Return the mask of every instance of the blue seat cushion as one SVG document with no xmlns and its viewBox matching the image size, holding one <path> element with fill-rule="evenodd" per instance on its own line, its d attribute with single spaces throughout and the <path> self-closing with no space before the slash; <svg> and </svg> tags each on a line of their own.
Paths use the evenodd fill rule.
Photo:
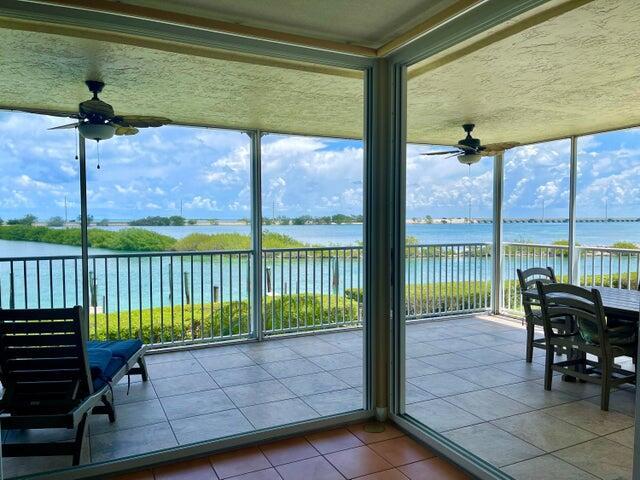
<svg viewBox="0 0 640 480">
<path fill-rule="evenodd" d="M 98 376 L 92 376 L 92 380 L 94 391 L 96 391 L 100 389 L 109 382 L 110 382 L 112 378 L 125 364 L 125 360 L 122 358 L 113 356 L 111 359 L 105 369 L 102 375 Z"/>
<path fill-rule="evenodd" d="M 113 357 L 118 357 L 125 360 L 129 360 L 142 346 L 142 341 L 137 339 L 131 340 L 101 341 L 91 341 L 87 342 L 87 347 L 89 351 L 95 348 L 106 349 L 110 350 Z"/>
<path fill-rule="evenodd" d="M 103 375 L 112 359 L 112 353 L 109 349 L 99 348 L 88 349 L 88 358 L 91 374 L 93 378 Z"/>
<path fill-rule="evenodd" d="M 105 350 L 110 353 L 109 359 L 100 374 L 95 375 L 92 367 L 92 380 L 94 392 L 105 386 L 113 377 L 142 346 L 142 342 L 136 339 L 134 340 L 104 341 L 87 341 L 87 350 L 89 357 L 93 356 L 92 352 Z"/>
</svg>

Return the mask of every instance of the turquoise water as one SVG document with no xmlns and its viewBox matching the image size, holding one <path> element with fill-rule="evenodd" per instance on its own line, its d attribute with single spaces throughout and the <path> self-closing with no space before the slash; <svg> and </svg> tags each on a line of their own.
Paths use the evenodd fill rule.
<svg viewBox="0 0 640 480">
<path fill-rule="evenodd" d="M 174 265 L 170 266 L 171 259 L 156 256 L 151 259 L 126 258 L 91 261 L 89 266 L 96 284 L 95 303 L 106 311 L 125 310 L 183 303 L 186 297 L 185 289 L 190 288 L 193 303 L 211 302 L 215 296 L 221 301 L 247 299 L 249 295 L 250 266 L 246 257 L 212 256 L 183 257 L 174 257 Z M 26 242 L 0 241 L 0 307 L 9 305 L 12 294 L 16 306 L 38 307 L 75 305 L 81 296 L 80 261 L 67 260 L 16 262 L 12 263 L 2 259 L 21 257 L 80 256 L 80 247 Z M 283 257 L 270 258 L 264 265 L 269 267 L 270 294 L 278 295 L 302 291 L 344 294 L 345 289 L 362 286 L 364 269 L 360 258 L 343 257 L 336 263 L 334 259 L 307 259 L 307 264 Z M 436 258 L 407 258 L 406 283 L 413 284 L 446 281 L 488 280 L 490 275 L 490 260 L 483 257 L 461 257 L 454 255 L 448 259 Z M 407 234 L 416 238 L 420 244 L 491 242 L 492 224 L 407 225 Z M 268 230 L 289 235 L 303 242 L 316 245 L 355 245 L 362 241 L 362 225 L 314 225 L 310 226 L 269 226 Z M 640 222 L 628 223 L 608 223 L 578 224 L 578 242 L 583 245 L 608 245 L 622 240 L 640 243 Z M 505 241 L 525 241 L 547 243 L 567 238 L 567 224 L 506 224 L 504 228 Z M 234 232 L 249 234 L 249 226 L 186 226 L 182 227 L 151 227 L 154 231 L 180 238 L 194 232 L 209 233 Z M 513 278 L 516 266 L 522 266 L 522 257 L 506 261 L 505 278 Z M 552 257 L 560 275 L 567 272 L 566 258 Z M 637 264 L 635 258 L 621 270 L 636 272 Z M 90 249 L 90 254 L 99 255 L 118 253 L 99 249 Z M 593 273 L 607 273 L 607 268 L 596 265 Z"/>
<path fill-rule="evenodd" d="M 419 243 L 460 243 L 492 242 L 492 224 L 407 224 L 406 234 L 417 238 Z M 285 234 L 303 242 L 315 245 L 353 245 L 363 240 L 363 225 L 308 225 L 302 226 L 288 225 L 286 226 L 266 226 L 264 230 Z M 618 241 L 623 240 L 640 243 L 640 222 L 618 223 L 577 223 L 577 241 L 582 244 L 596 246 L 606 246 Z M 504 241 L 516 241 L 525 240 L 537 243 L 550 243 L 554 241 L 568 238 L 568 224 L 504 224 Z M 192 233 L 212 233 L 235 232 L 245 234 L 250 234 L 250 226 L 213 226 L 145 227 L 151 230 L 177 238 L 181 238 Z"/>
</svg>

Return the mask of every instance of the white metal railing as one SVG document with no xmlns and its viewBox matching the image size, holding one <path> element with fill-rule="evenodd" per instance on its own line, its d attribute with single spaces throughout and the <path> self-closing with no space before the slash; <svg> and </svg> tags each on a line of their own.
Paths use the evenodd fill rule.
<svg viewBox="0 0 640 480">
<path fill-rule="evenodd" d="M 503 302 L 502 308 L 508 312 L 521 312 L 522 308 L 520 291 L 516 271 L 534 267 L 544 267 L 548 266 L 553 268 L 559 281 L 568 282 L 572 273 L 573 282 L 582 286 L 604 286 L 618 288 L 634 289 L 638 288 L 638 273 L 640 269 L 640 249 L 623 249 L 604 247 L 576 246 L 574 260 L 570 263 L 568 246 L 509 242 L 504 244 L 504 254 L 502 280 Z"/>
<path fill-rule="evenodd" d="M 580 285 L 587 286 L 603 286 L 630 289 L 638 289 L 638 273 L 640 269 L 640 249 L 625 249 L 601 247 L 582 247 L 577 247 L 578 275 Z"/>
<path fill-rule="evenodd" d="M 458 243 L 448 244 L 411 245 L 405 247 L 405 293 L 406 319 L 409 320 L 453 314 L 467 313 L 487 310 L 490 306 L 491 257 L 491 243 Z"/>
<path fill-rule="evenodd" d="M 251 250 L 228 251 L 95 254 L 89 255 L 89 336 L 98 339 L 140 338 L 150 345 L 163 346 L 246 338 L 258 331 L 252 313 L 253 254 Z M 363 325 L 364 280 L 363 251 L 362 246 L 262 249 L 261 302 L 262 330 L 266 336 Z M 405 303 L 408 320 L 487 310 L 490 304 L 491 249 L 488 243 L 410 245 L 406 247 Z M 0 258 L 0 308 L 45 308 L 66 307 L 82 303 L 81 256 Z"/>
<path fill-rule="evenodd" d="M 568 282 L 569 262 L 569 246 L 559 245 L 505 242 L 503 250 L 502 293 L 502 310 L 520 312 L 522 308 L 520 290 L 517 277 L 517 269 L 523 270 L 535 267 L 552 267 L 559 281 Z"/>
</svg>

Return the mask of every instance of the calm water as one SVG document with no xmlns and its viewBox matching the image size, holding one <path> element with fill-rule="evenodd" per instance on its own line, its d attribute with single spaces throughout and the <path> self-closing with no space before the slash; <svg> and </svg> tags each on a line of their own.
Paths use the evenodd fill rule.
<svg viewBox="0 0 640 480">
<path fill-rule="evenodd" d="M 407 224 L 406 234 L 417 238 L 419 243 L 429 244 L 434 243 L 463 243 L 490 242 L 492 238 L 492 224 Z M 286 226 L 266 226 L 264 230 L 285 234 L 303 242 L 315 245 L 353 245 L 363 240 L 363 225 L 308 225 L 302 226 L 288 225 Z M 606 246 L 622 240 L 640 243 L 640 222 L 628 223 L 577 223 L 577 238 L 579 243 L 594 246 Z M 568 238 L 568 224 L 504 224 L 504 241 L 530 241 L 536 243 L 550 243 L 554 241 Z M 202 233 L 210 233 L 235 232 L 245 234 L 250 234 L 250 226 L 186 226 L 182 227 L 145 227 L 151 230 L 177 238 L 181 238 L 195 232 Z"/>
<path fill-rule="evenodd" d="M 230 256 L 161 258 L 156 256 L 151 259 L 99 259 L 89 264 L 96 286 L 96 304 L 108 311 L 183 303 L 190 285 L 193 302 L 211 302 L 215 297 L 225 301 L 248 298 L 250 272 L 247 257 Z M 77 304 L 80 293 L 80 263 L 73 260 L 14 262 L 12 277 L 11 262 L 0 261 L 0 307 L 8 305 L 13 294 L 17 306 L 57 306 Z M 363 270 L 360 258 L 341 257 L 337 259 L 318 257 L 301 263 L 295 258 L 270 257 L 265 263 L 270 272 L 264 272 L 265 291 L 277 295 L 300 291 L 344 294 L 344 289 L 362 286 Z M 417 284 L 426 282 L 488 280 L 490 276 L 489 258 L 478 257 L 445 259 L 432 257 L 423 259 L 407 258 L 407 284 Z M 488 224 L 441 225 L 407 225 L 407 233 L 423 244 L 491 242 L 492 226 Z M 315 225 L 311 226 L 271 226 L 265 229 L 288 235 L 306 243 L 317 245 L 354 245 L 362 240 L 362 225 Z M 578 224 L 578 242 L 584 245 L 608 245 L 622 240 L 640 243 L 640 222 L 634 223 Z M 567 224 L 506 224 L 504 236 L 506 241 L 524 241 L 547 243 L 567 238 Z M 0 258 L 80 255 L 80 247 L 24 242 L 0 241 Z M 194 232 L 209 233 L 234 232 L 249 234 L 249 226 L 186 226 L 182 227 L 152 227 L 154 231 L 179 238 Z M 560 275 L 567 271 L 566 258 L 551 258 Z M 507 278 L 511 278 L 515 270 L 516 264 L 506 266 Z M 634 259 L 624 270 L 637 271 L 637 263 Z M 98 249 L 89 249 L 92 254 L 119 253 Z M 599 266 L 594 273 L 601 273 Z"/>
</svg>

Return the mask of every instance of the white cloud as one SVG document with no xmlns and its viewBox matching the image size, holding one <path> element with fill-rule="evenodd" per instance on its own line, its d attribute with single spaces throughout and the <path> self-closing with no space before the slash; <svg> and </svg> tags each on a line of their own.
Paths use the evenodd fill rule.
<svg viewBox="0 0 640 480">
<path fill-rule="evenodd" d="M 212 211 L 219 210 L 218 205 L 216 200 L 207 197 L 199 196 L 195 196 L 189 201 L 184 203 L 184 208 L 191 210 L 203 210 Z"/>
</svg>

